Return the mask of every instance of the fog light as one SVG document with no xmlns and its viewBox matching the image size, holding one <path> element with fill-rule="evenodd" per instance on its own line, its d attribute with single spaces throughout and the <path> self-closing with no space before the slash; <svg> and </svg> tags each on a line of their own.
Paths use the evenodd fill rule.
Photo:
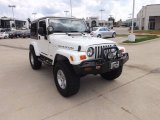
<svg viewBox="0 0 160 120">
<path fill-rule="evenodd" d="M 114 58 L 114 54 L 110 52 L 109 54 L 108 52 L 108 59 L 113 59 Z"/>
<path fill-rule="evenodd" d="M 111 50 L 112 53 L 116 52 L 116 50 L 117 49 L 113 48 Z"/>
</svg>

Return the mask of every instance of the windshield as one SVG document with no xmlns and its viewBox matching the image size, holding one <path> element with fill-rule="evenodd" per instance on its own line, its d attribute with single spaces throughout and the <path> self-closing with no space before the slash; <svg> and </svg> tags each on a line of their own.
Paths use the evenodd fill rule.
<svg viewBox="0 0 160 120">
<path fill-rule="evenodd" d="M 75 19 L 50 19 L 49 21 L 49 25 L 54 27 L 54 32 L 85 32 L 87 28 L 83 20 Z"/>
</svg>

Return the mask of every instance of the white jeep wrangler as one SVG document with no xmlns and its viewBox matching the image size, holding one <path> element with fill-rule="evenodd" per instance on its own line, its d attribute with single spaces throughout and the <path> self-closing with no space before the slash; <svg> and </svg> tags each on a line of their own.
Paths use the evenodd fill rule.
<svg viewBox="0 0 160 120">
<path fill-rule="evenodd" d="M 89 33 L 89 30 L 84 20 L 80 19 L 73 18 L 51 17 L 45 17 L 34 21 L 31 24 L 31 37 L 32 41 L 29 48 L 29 55 L 30 63 L 33 69 L 36 70 L 40 69 L 43 63 L 45 63 L 53 66 L 53 70 L 55 83 L 58 90 L 62 96 L 67 97 L 71 96 L 75 94 L 79 91 L 80 85 L 80 77 L 89 74 L 96 74 L 94 75 L 100 74 L 104 79 L 109 80 L 113 80 L 120 76 L 122 72 L 123 64 L 130 58 L 126 52 L 124 47 L 118 47 L 115 42 L 99 38 L 91 37 Z"/>
</svg>

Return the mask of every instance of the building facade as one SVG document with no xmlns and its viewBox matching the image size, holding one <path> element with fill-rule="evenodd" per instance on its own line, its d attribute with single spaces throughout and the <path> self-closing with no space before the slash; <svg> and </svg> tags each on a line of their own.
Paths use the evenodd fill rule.
<svg viewBox="0 0 160 120">
<path fill-rule="evenodd" d="M 87 25 L 88 26 L 92 28 L 93 27 L 99 27 L 100 26 L 112 28 L 113 26 L 113 22 L 111 21 L 101 20 L 100 21 L 98 17 L 87 17 L 86 21 Z"/>
<path fill-rule="evenodd" d="M 152 5 L 143 6 L 142 8 L 137 15 L 137 24 L 140 30 L 160 30 L 160 4 L 150 4 Z"/>
</svg>

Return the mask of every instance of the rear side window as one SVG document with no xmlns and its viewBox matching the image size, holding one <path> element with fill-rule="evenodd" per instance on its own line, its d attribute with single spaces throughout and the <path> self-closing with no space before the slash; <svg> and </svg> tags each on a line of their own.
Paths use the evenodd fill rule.
<svg viewBox="0 0 160 120">
<path fill-rule="evenodd" d="M 106 31 L 106 29 L 104 28 L 102 28 L 98 31 Z"/>
<path fill-rule="evenodd" d="M 31 26 L 31 38 L 34 39 L 38 39 L 38 32 L 37 27 L 37 23 L 32 23 Z"/>
<path fill-rule="evenodd" d="M 46 22 L 44 20 L 39 22 L 39 27 L 42 27 L 44 31 L 44 35 L 46 35 L 47 34 L 46 29 Z"/>
</svg>

